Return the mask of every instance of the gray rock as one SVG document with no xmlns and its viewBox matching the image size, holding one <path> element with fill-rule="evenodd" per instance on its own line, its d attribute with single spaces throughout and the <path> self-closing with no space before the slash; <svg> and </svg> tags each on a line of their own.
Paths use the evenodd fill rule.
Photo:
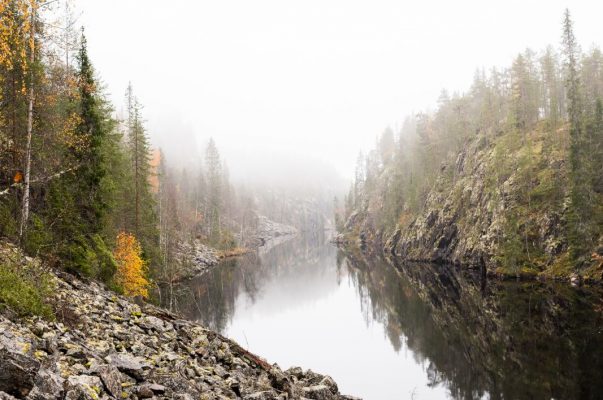
<svg viewBox="0 0 603 400">
<path fill-rule="evenodd" d="M 63 397 L 64 389 L 64 379 L 57 374 L 47 370 L 40 370 L 35 379 L 35 385 L 26 399 L 34 400 L 59 399 Z"/>
<path fill-rule="evenodd" d="M 158 331 L 159 332 L 163 332 L 165 327 L 164 326 L 164 322 L 160 319 L 156 317 L 152 316 L 145 316 L 144 318 L 136 322 L 139 326 L 147 330 L 147 331 L 152 330 Z"/>
<path fill-rule="evenodd" d="M 175 394 L 173 398 L 175 399 L 173 400 L 194 400 L 192 396 L 187 393 L 178 393 L 180 394 Z"/>
<path fill-rule="evenodd" d="M 329 376 L 325 376 L 320 383 L 320 385 L 323 385 L 328 387 L 330 391 L 334 394 L 337 394 L 338 392 L 338 387 L 335 381 Z"/>
<path fill-rule="evenodd" d="M 302 389 L 304 397 L 315 400 L 329 400 L 334 398 L 333 394 L 328 386 L 322 384 L 320 385 L 316 385 L 308 387 L 305 387 Z"/>
<path fill-rule="evenodd" d="M 137 357 L 127 353 L 113 353 L 105 358 L 107 362 L 114 366 L 121 371 L 129 373 L 134 372 L 141 371 L 143 367 L 141 360 Z"/>
<path fill-rule="evenodd" d="M 162 385 L 153 383 L 155 384 L 153 384 L 148 385 L 148 386 L 153 392 L 157 394 L 161 394 L 165 393 L 166 388 Z"/>
<path fill-rule="evenodd" d="M 146 385 L 145 385 L 138 387 L 137 393 L 138 397 L 142 399 L 152 398 L 154 396 L 154 392 Z"/>
<path fill-rule="evenodd" d="M 272 400 L 277 398 L 276 392 L 272 391 L 260 391 L 262 392 L 257 392 L 247 395 L 242 399 L 246 400 Z"/>
<path fill-rule="evenodd" d="M 109 365 L 103 365 L 98 367 L 98 373 L 105 387 L 109 393 L 113 396 L 117 398 L 121 398 L 122 388 L 122 379 L 121 375 L 119 371 L 115 366 Z"/>
<path fill-rule="evenodd" d="M 289 375 L 293 376 L 299 379 L 303 377 L 304 373 L 303 374 L 303 369 L 300 367 L 292 367 L 285 371 L 288 375 Z"/>
<path fill-rule="evenodd" d="M 273 367 L 270 371 L 270 379 L 272 386 L 279 390 L 286 391 L 289 389 L 290 383 L 286 375 L 277 367 Z"/>
<path fill-rule="evenodd" d="M 67 379 L 67 392 L 65 396 L 65 400 L 97 400 L 102 390 L 101 387 L 101 382 L 99 377 L 88 375 L 77 375 L 71 376 Z"/>
<path fill-rule="evenodd" d="M 0 390 L 12 395 L 19 396 L 26 396 L 33 387 L 35 382 L 35 377 L 40 366 L 40 362 L 26 353 L 32 344 L 10 340 L 3 335 L 0 335 Z"/>
</svg>

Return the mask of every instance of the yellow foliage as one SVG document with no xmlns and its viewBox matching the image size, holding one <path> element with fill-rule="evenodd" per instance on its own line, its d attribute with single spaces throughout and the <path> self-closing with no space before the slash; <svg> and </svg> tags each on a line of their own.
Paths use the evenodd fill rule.
<svg viewBox="0 0 603 400">
<path fill-rule="evenodd" d="M 117 270 L 115 278 L 116 283 L 122 288 L 126 296 L 141 296 L 147 299 L 148 295 L 149 282 L 145 277 L 146 265 L 144 261 L 141 257 L 141 247 L 134 235 L 124 232 L 120 232 L 117 237 L 114 253 L 114 257 L 117 263 Z"/>
</svg>

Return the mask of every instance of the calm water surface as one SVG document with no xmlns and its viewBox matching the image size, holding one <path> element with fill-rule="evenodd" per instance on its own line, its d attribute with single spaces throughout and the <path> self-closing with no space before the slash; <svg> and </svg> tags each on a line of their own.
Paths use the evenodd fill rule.
<svg viewBox="0 0 603 400">
<path fill-rule="evenodd" d="M 377 258 L 345 254 L 321 240 L 297 238 L 266 251 L 226 262 L 209 273 L 185 283 L 177 291 L 177 308 L 187 316 L 223 333 L 251 351 L 284 368 L 300 366 L 331 375 L 339 385 L 340 392 L 370 399 L 406 399 L 491 398 L 562 399 L 603 397 L 603 300 L 598 290 L 549 284 L 487 282 L 478 277 L 464 275 L 453 269 L 431 265 L 391 265 Z"/>
</svg>

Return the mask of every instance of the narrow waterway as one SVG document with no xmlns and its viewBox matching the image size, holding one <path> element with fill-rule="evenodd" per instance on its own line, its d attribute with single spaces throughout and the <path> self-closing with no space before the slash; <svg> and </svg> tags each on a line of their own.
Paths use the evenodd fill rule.
<svg viewBox="0 0 603 400">
<path fill-rule="evenodd" d="M 468 398 L 543 399 L 600 398 L 603 387 L 603 302 L 600 290 L 548 283 L 487 282 L 478 276 L 462 274 L 456 270 L 434 265 L 392 265 L 380 259 L 344 253 L 320 239 L 297 238 L 266 251 L 225 262 L 208 273 L 181 285 L 174 300 L 181 313 L 235 340 L 251 351 L 284 368 L 300 366 L 331 375 L 339 385 L 341 392 L 375 400 Z"/>
</svg>

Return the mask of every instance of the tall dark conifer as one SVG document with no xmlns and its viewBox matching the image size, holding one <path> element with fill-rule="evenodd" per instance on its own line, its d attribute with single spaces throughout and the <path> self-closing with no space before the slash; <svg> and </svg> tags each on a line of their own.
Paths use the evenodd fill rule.
<svg viewBox="0 0 603 400">
<path fill-rule="evenodd" d="M 586 153 L 588 144 L 584 132 L 584 117 L 583 104 L 578 66 L 579 49 L 573 31 L 573 24 L 567 8 L 564 15 L 562 40 L 563 48 L 568 115 L 570 134 L 570 149 L 569 153 L 570 169 L 570 206 L 568 222 L 568 237 L 570 248 L 570 255 L 574 262 L 582 262 L 593 244 L 592 235 L 592 203 L 593 199 L 589 176 L 589 158 Z"/>
<path fill-rule="evenodd" d="M 80 195 L 77 200 L 83 224 L 85 224 L 85 231 L 89 234 L 99 233 L 102 229 L 107 206 L 101 190 L 101 182 L 106 173 L 106 169 L 102 146 L 106 133 L 103 128 L 98 101 L 96 84 L 93 69 L 87 54 L 87 42 L 85 37 L 82 33 L 80 50 L 78 56 L 79 65 L 78 78 L 79 106 L 79 123 L 76 134 L 82 137 L 81 142 L 85 144 L 81 149 L 76 149 L 75 155 L 80 166 L 78 171 L 77 178 Z"/>
</svg>

